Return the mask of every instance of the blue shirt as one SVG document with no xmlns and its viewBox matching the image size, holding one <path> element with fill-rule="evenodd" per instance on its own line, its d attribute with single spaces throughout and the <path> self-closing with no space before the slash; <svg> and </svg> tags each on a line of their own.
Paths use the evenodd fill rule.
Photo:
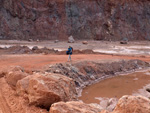
<svg viewBox="0 0 150 113">
<path fill-rule="evenodd" d="M 72 47 L 68 48 L 68 51 L 71 56 L 72 54 L 72 48 L 70 48 Z"/>
</svg>

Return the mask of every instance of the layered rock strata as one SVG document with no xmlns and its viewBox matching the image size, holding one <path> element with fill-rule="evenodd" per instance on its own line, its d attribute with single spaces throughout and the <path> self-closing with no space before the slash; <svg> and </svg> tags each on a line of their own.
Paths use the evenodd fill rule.
<svg viewBox="0 0 150 113">
<path fill-rule="evenodd" d="M 130 71 L 135 71 L 136 69 L 140 69 L 148 67 L 150 67 L 150 65 L 149 63 L 138 60 L 119 60 L 115 61 L 109 61 L 105 62 L 101 61 L 94 62 L 96 61 L 87 61 L 77 62 L 72 64 L 66 63 L 68 64 L 62 64 L 62 63 L 50 66 L 46 71 L 47 72 L 58 73 L 71 78 L 73 79 L 75 83 L 78 88 L 82 88 L 95 82 L 101 80 L 105 79 L 109 77 L 112 77 L 120 73 L 124 73 Z"/>
</svg>

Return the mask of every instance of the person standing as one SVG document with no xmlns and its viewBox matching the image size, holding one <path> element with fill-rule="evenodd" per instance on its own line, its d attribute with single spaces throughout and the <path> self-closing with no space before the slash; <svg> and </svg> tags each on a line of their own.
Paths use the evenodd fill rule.
<svg viewBox="0 0 150 113">
<path fill-rule="evenodd" d="M 69 45 L 68 51 L 65 53 L 70 56 L 68 56 L 68 61 L 71 61 L 71 56 L 73 52 L 73 48 L 70 46 Z"/>
</svg>

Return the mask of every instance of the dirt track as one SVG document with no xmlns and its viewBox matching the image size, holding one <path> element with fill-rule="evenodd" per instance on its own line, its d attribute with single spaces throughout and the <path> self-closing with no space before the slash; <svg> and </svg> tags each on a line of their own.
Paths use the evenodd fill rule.
<svg viewBox="0 0 150 113">
<path fill-rule="evenodd" d="M 11 113 L 11 111 L 5 98 L 3 95 L 4 95 L 2 91 L 3 85 L 4 85 L 2 81 L 2 79 L 0 79 L 1 83 L 0 81 L 0 87 L 1 85 L 0 90 L 0 102 L 1 100 L 0 105 L 0 113 Z"/>
<path fill-rule="evenodd" d="M 36 69 L 40 69 L 45 68 L 43 67 L 50 64 L 61 63 L 67 62 L 68 56 L 66 55 L 3 55 L 1 56 L 0 57 L 0 67 L 1 69 L 5 69 L 9 67 L 10 66 L 21 66 L 28 70 L 32 69 L 32 70 Z M 87 55 L 83 54 L 85 55 L 72 55 L 73 62 L 84 60 L 104 60 L 108 61 L 106 60 L 123 59 L 139 59 L 141 60 L 150 62 L 150 56 L 124 56 L 108 55 L 97 55 L 85 54 Z"/>
</svg>

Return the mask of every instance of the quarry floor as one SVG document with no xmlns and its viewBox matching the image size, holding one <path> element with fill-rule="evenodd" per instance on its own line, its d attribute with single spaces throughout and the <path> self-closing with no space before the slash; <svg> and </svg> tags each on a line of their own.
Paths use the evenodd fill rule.
<svg viewBox="0 0 150 113">
<path fill-rule="evenodd" d="M 46 47 L 50 49 L 55 48 L 53 49 L 61 51 L 64 50 L 65 52 L 70 44 L 72 46 L 74 50 L 79 50 L 90 49 L 96 52 L 99 52 L 99 54 L 73 54 L 72 57 L 72 62 L 74 62 L 84 60 L 101 60 L 108 61 L 106 60 L 125 59 L 139 59 L 141 60 L 150 62 L 150 41 L 131 41 L 127 43 L 129 44 L 120 44 L 120 42 L 118 41 L 114 42 L 104 41 L 88 41 L 87 40 L 88 44 L 82 44 L 82 41 L 77 41 L 74 43 L 67 43 L 67 41 L 59 41 L 58 43 L 54 43 L 54 41 L 42 41 L 38 42 L 34 41 L 30 42 L 28 41 L 8 40 L 1 40 L 0 43 L 0 47 L 3 48 L 7 47 L 20 45 L 21 46 L 27 46 L 32 49 L 32 47 L 37 46 L 40 48 Z M 1 51 L 0 49 L 0 67 L 1 69 L 8 68 L 8 66 L 14 66 L 18 65 L 22 66 L 27 69 L 41 69 L 45 66 L 49 64 L 53 64 L 63 62 L 63 63 L 67 62 L 68 58 L 68 56 L 64 54 L 58 55 L 50 54 L 46 55 L 40 54 L 9 54 L 9 52 Z"/>
<path fill-rule="evenodd" d="M 49 55 L 35 54 L 31 55 L 23 54 L 24 55 L 20 54 L 22 55 L 0 55 L 0 69 L 6 69 L 12 66 L 19 66 L 23 67 L 27 70 L 41 70 L 45 68 L 47 66 L 51 64 L 62 63 L 68 62 L 68 56 L 66 55 Z M 114 61 L 112 60 L 123 59 L 138 59 L 144 61 L 150 62 L 150 56 L 129 56 L 113 55 L 107 55 L 97 54 L 99 55 L 91 54 L 81 54 L 77 55 L 72 55 L 72 62 L 69 63 L 86 60 L 94 61 L 92 60 L 101 60 L 105 62 L 107 62 L 109 60 Z"/>
<path fill-rule="evenodd" d="M 0 41 L 0 47 L 8 47 L 14 45 L 25 45 L 31 47 L 35 46 L 35 45 L 39 47 L 44 47 L 53 48 L 59 50 L 67 50 L 68 46 L 70 45 L 75 49 L 91 49 L 95 51 L 102 53 L 100 54 L 80 54 L 72 55 L 72 62 L 77 62 L 85 60 L 100 60 L 104 61 L 104 62 L 109 60 L 126 59 L 138 59 L 144 61 L 150 62 L 150 41 L 134 42 L 130 42 L 126 45 L 122 45 L 118 42 L 108 42 L 102 41 L 104 42 L 98 41 L 89 41 L 87 45 L 82 45 L 82 41 L 73 43 L 74 44 L 70 44 L 66 42 L 60 42 L 56 43 L 49 41 L 51 42 L 47 42 L 45 41 L 41 42 L 15 41 Z M 46 55 L 40 54 L 6 54 L 2 52 L 0 52 L 0 70 L 6 70 L 10 67 L 13 66 L 20 66 L 24 67 L 26 71 L 42 70 L 48 66 L 52 64 L 60 63 L 64 63 L 68 61 L 68 56 L 66 55 L 58 55 L 50 54 Z M 10 108 L 7 103 L 11 101 L 14 108 L 13 108 L 14 110 L 16 105 L 16 112 L 14 113 L 19 113 L 19 112 L 18 112 L 20 108 L 18 107 L 17 109 L 18 104 L 15 102 L 19 103 L 20 101 L 17 97 L 16 99 L 13 91 L 12 91 L 8 93 L 10 87 L 5 82 L 4 78 L 0 78 L 0 101 L 1 99 L 0 106 L 0 113 L 12 113 L 12 111 L 10 111 Z M 32 110 L 36 109 L 33 106 Z M 12 98 L 10 95 L 14 95 Z M 20 113 L 22 113 L 25 111 L 21 111 Z M 46 111 L 44 112 L 42 113 L 46 113 Z M 5 97 L 10 97 L 8 98 Z"/>
</svg>

